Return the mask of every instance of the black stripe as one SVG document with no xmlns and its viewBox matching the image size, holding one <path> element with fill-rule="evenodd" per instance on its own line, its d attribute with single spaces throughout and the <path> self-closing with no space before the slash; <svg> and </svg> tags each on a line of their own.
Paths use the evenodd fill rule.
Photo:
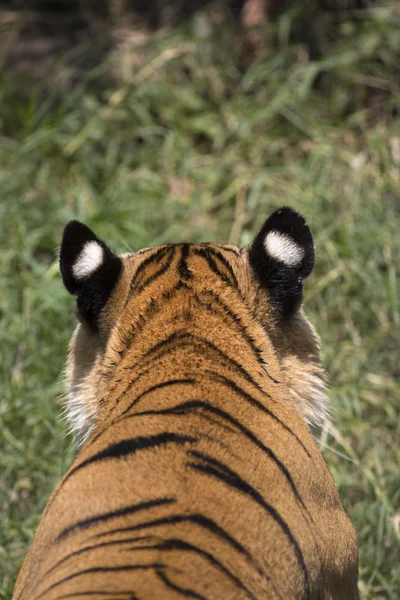
<svg viewBox="0 0 400 600">
<path fill-rule="evenodd" d="M 150 387 L 140 394 L 130 403 L 128 407 L 121 412 L 118 418 L 115 423 L 119 421 L 122 416 L 124 415 L 146 395 L 160 389 L 171 386 L 176 385 L 192 385 L 196 383 L 196 380 L 192 378 L 187 378 L 185 379 L 175 379 L 163 382 Z"/>
<path fill-rule="evenodd" d="M 262 367 L 269 377 L 275 383 L 280 383 L 269 374 L 266 368 L 265 362 L 261 356 L 261 352 L 256 346 L 253 339 L 247 333 L 243 325 L 235 314 L 220 300 L 220 304 L 238 326 L 250 345 Z M 161 302 L 151 300 L 145 311 L 146 314 L 141 316 L 141 322 L 137 331 L 135 330 L 132 337 L 128 340 L 126 348 L 120 353 L 122 358 L 131 345 L 138 332 L 143 329 L 148 322 L 150 317 L 157 313 Z M 181 340 L 185 335 L 189 337 L 191 334 L 185 334 L 185 332 L 176 332 L 168 338 L 155 345 L 140 358 L 139 363 L 145 360 L 150 356 L 169 344 L 174 341 L 174 338 L 179 337 Z M 171 299 L 175 294 L 177 289 L 176 287 L 163 295 L 162 302 Z M 127 392 L 131 386 L 143 374 L 139 374 L 139 376 L 132 381 L 128 385 L 117 400 L 116 405 Z M 243 372 L 243 368 L 223 353 L 228 360 L 233 361 L 239 370 Z M 265 392 L 262 388 L 252 380 L 253 384 L 257 386 L 260 391 Z M 205 292 L 205 294 L 213 295 L 213 292 Z M 214 300 L 218 301 L 217 296 L 213 296 Z M 133 367 L 133 364 L 128 367 L 124 367 L 124 369 Z M 220 353 L 222 352 L 214 346 L 214 348 Z M 212 344 L 204 340 L 205 343 Z M 250 374 L 247 374 L 247 380 Z M 134 367 L 137 368 L 137 363 Z"/>
<path fill-rule="evenodd" d="M 175 345 L 175 350 L 187 344 L 185 340 L 197 337 L 192 334 L 181 331 L 176 331 L 165 339 L 152 346 L 149 350 L 146 351 L 136 363 L 127 367 L 129 369 L 138 369 L 142 364 L 147 362 L 146 368 L 141 372 L 132 380 L 121 394 L 119 398 L 117 398 L 116 403 L 120 403 L 122 397 L 124 397 L 129 390 L 142 376 L 150 371 L 152 361 L 162 358 L 163 356 L 171 351 L 170 345 L 171 346 Z M 220 352 L 216 347 L 215 349 Z"/>
<path fill-rule="evenodd" d="M 160 314 L 161 310 L 165 310 L 164 303 L 173 299 L 181 287 L 181 282 L 179 281 L 174 287 L 167 291 L 164 291 L 158 299 L 150 298 L 150 299 L 146 307 L 141 313 L 136 316 L 137 321 L 129 338 L 124 339 L 124 349 L 118 352 L 121 361 L 124 358 L 127 352 L 131 347 L 134 341 L 142 330 L 147 326 L 154 317 Z M 127 367 L 123 367 L 124 371 Z"/>
<path fill-rule="evenodd" d="M 172 589 L 185 597 L 194 598 L 198 600 L 207 600 L 207 598 L 187 588 L 183 588 L 175 584 L 169 580 L 163 571 L 160 569 L 156 571 L 158 576 L 166 586 Z"/>
<path fill-rule="evenodd" d="M 217 437 L 204 433 L 199 432 L 197 441 L 206 440 L 210 441 L 217 445 L 221 447 L 235 460 L 239 459 L 239 455 L 234 452 L 231 447 L 222 440 L 224 436 Z M 202 418 L 205 418 L 207 420 L 213 420 L 207 415 L 202 415 Z M 213 422 L 218 422 L 215 418 Z M 221 425 L 220 421 L 218 424 Z"/>
<path fill-rule="evenodd" d="M 126 333 L 124 331 L 124 345 L 123 349 L 118 351 L 120 361 L 124 358 L 127 352 L 131 347 L 134 340 L 137 336 L 150 321 L 153 317 L 159 314 L 159 301 L 158 301 L 151 297 L 145 309 L 139 314 L 135 315 L 137 320 L 134 325 L 130 324 L 130 328 L 134 330 L 129 337 L 125 337 Z"/>
<path fill-rule="evenodd" d="M 195 335 L 183 332 L 175 332 L 168 338 L 155 345 L 140 358 L 139 363 L 148 359 L 152 355 L 161 349 L 168 346 L 175 341 L 176 338 L 183 339 Z M 251 377 L 237 362 L 230 358 L 224 353 L 212 344 L 203 338 L 201 338 L 204 343 L 212 346 L 214 350 L 221 354 L 244 374 L 245 378 L 250 381 L 261 391 L 265 394 L 265 392 Z M 117 405 L 120 404 L 121 399 L 125 396 L 134 383 L 148 371 L 147 369 L 145 372 L 141 372 L 138 376 L 131 381 L 116 400 L 112 411 L 116 410 Z M 267 374 L 275 383 L 280 383 L 270 375 L 266 369 L 265 364 L 260 355 L 260 351 L 255 347 L 254 342 L 249 335 L 248 342 L 256 353 L 258 359 L 262 364 L 263 368 Z M 229 315 L 241 329 L 242 333 L 245 334 L 244 326 L 237 319 L 234 313 L 230 311 Z M 158 303 L 152 304 L 145 310 L 155 314 L 158 308 Z M 141 321 L 140 329 L 142 329 L 148 321 L 149 315 Z M 136 335 L 136 331 L 129 342 L 129 347 Z M 168 295 L 174 294 L 175 290 L 171 290 Z M 225 307 L 225 310 L 229 311 L 229 307 Z M 132 368 L 132 365 L 126 368 Z M 161 358 L 162 354 L 157 357 Z M 137 368 L 137 363 L 134 367 Z"/>
<path fill-rule="evenodd" d="M 232 311 L 229 307 L 216 293 L 211 290 L 208 290 L 201 293 L 201 295 L 212 297 L 212 301 L 220 307 L 225 315 L 229 316 L 233 322 L 239 329 L 242 336 L 250 347 L 258 362 L 273 382 L 279 384 L 280 382 L 270 375 L 266 367 L 266 363 L 262 356 L 262 350 L 258 348 L 253 337 L 249 334 L 245 325 L 241 321 L 240 317 Z M 201 296 L 197 296 L 196 301 L 211 312 L 214 312 L 214 306 L 206 303 L 201 303 Z"/>
<path fill-rule="evenodd" d="M 252 385 L 261 393 L 270 397 L 265 390 L 250 374 L 241 364 L 234 359 L 230 357 L 207 339 L 185 331 L 176 331 L 165 339 L 155 345 L 143 355 L 135 366 L 137 368 L 142 362 L 158 360 L 166 353 L 168 353 L 172 350 L 188 345 L 190 339 L 198 345 L 203 345 L 217 354 L 233 368 L 237 371 Z"/>
<path fill-rule="evenodd" d="M 129 548 L 131 551 L 142 550 L 148 550 L 173 551 L 177 551 L 192 552 L 199 555 L 205 559 L 211 564 L 225 575 L 241 589 L 245 591 L 250 598 L 256 600 L 256 598 L 240 580 L 238 577 L 237 577 L 210 553 L 196 546 L 181 539 L 175 538 L 169 538 L 156 545 Z"/>
<path fill-rule="evenodd" d="M 187 260 L 189 253 L 189 244 L 186 243 L 182 245 L 181 253 L 181 257 L 178 266 L 178 272 L 181 279 L 185 281 L 192 278 L 192 274 L 188 267 Z"/>
<path fill-rule="evenodd" d="M 241 388 L 233 381 L 217 372 L 210 370 L 204 371 L 209 375 L 212 380 L 220 383 L 228 387 L 243 398 L 248 402 L 262 411 L 267 414 L 277 422 L 292 436 L 293 436 L 302 447 L 308 456 L 311 458 L 311 456 L 305 445 L 297 435 L 280 419 L 269 409 L 259 401 L 250 395 Z"/>
<path fill-rule="evenodd" d="M 222 375 L 218 372 L 212 370 L 206 369 L 205 372 L 212 380 L 228 387 L 243 398 L 250 404 L 263 412 L 272 418 L 284 428 L 301 446 L 307 455 L 307 456 L 311 458 L 311 454 L 297 434 L 269 409 L 265 405 L 249 394 L 239 386 L 232 380 Z M 129 387 L 135 384 L 139 378 L 150 371 L 150 368 L 140 373 L 137 378 L 135 378 L 121 395 L 120 398 L 124 396 L 129 389 Z M 102 435 L 103 431 L 100 431 L 96 436 L 88 441 L 89 447 Z M 265 391 L 262 395 L 270 397 Z M 166 341 L 164 341 L 159 344 L 164 345 Z M 178 334 L 176 333 L 171 336 L 172 338 Z M 149 352 L 153 352 L 152 348 Z M 117 418 L 115 422 L 119 422 Z"/>
<path fill-rule="evenodd" d="M 238 289 L 237 281 L 235 276 L 230 277 L 223 273 L 219 268 L 212 254 L 213 252 L 210 247 L 203 248 L 195 248 L 193 253 L 203 258 L 207 263 L 210 270 L 214 272 L 219 278 L 222 281 L 231 287 Z"/>
<path fill-rule="evenodd" d="M 175 515 L 175 516 L 158 520 L 153 522 L 143 524 L 143 527 L 150 527 L 163 524 L 172 525 L 182 522 L 191 522 L 204 527 L 223 539 L 248 558 L 252 564 L 255 564 L 248 551 L 215 523 L 209 519 L 200 515 Z M 212 564 L 218 568 L 223 570 L 230 578 L 234 577 L 224 566 L 211 555 L 183 541 L 172 538 L 168 540 L 164 540 L 158 544 L 149 545 L 134 546 L 128 549 L 132 551 L 147 549 L 168 550 L 187 550 L 195 551 L 208 559 Z M 140 538 L 128 538 L 104 542 L 81 549 L 65 557 L 45 573 L 47 574 L 70 558 L 87 551 L 110 546 L 131 543 L 135 541 L 145 541 L 149 539 L 154 539 L 154 536 L 147 536 Z M 138 529 L 141 525 L 124 528 L 124 531 Z M 107 535 L 113 534 L 118 530 L 106 532 Z M 98 534 L 94 537 L 97 537 L 106 534 Z M 260 569 L 256 567 L 259 573 L 262 573 Z M 237 584 L 237 578 L 233 578 Z M 267 580 L 271 579 L 266 575 Z"/>
<path fill-rule="evenodd" d="M 156 247 L 147 247 L 149 248 L 145 248 L 141 249 L 134 253 L 134 255 L 138 255 L 140 256 L 146 254 L 153 251 L 153 252 L 158 248 Z"/>
<path fill-rule="evenodd" d="M 200 413 L 201 418 L 202 418 L 207 421 L 218 426 L 218 427 L 230 432 L 231 433 L 235 433 L 235 429 L 223 423 L 218 419 L 209 415 L 204 413 Z M 182 411 L 183 412 L 178 412 L 177 411 L 176 416 L 182 415 L 185 415 L 186 413 Z M 230 455 L 233 455 L 232 451 Z M 233 456 L 237 457 L 237 454 Z"/>
<path fill-rule="evenodd" d="M 246 557 L 251 563 L 255 564 L 254 560 L 248 550 L 239 542 L 228 533 L 213 520 L 203 515 L 194 513 L 195 514 L 184 515 L 180 514 L 176 515 L 172 515 L 143 523 L 128 526 L 115 529 L 105 532 L 93 535 L 90 539 L 95 539 L 109 535 L 137 531 L 165 525 L 174 525 L 186 522 L 192 523 L 210 531 L 210 532 L 226 542 L 240 553 Z"/>
<path fill-rule="evenodd" d="M 150 373 L 150 369 L 143 369 L 134 379 L 130 381 L 125 389 L 115 401 L 114 405 L 109 409 L 109 415 L 111 415 L 118 407 L 120 401 L 126 394 L 131 387 L 137 383 L 142 377 Z M 86 448 L 90 448 L 94 443 L 104 432 L 108 430 L 109 424 L 107 426 L 100 430 L 97 434 L 90 437 L 86 443 Z"/>
<path fill-rule="evenodd" d="M 124 308 L 125 308 L 131 297 L 136 290 L 137 280 L 139 276 L 145 268 L 158 260 L 162 259 L 167 253 L 169 248 L 164 246 L 160 248 L 150 250 L 154 250 L 153 254 L 142 261 L 138 267 L 132 279 L 130 284 L 130 288 L 125 302 Z"/>
<path fill-rule="evenodd" d="M 126 352 L 130 349 L 131 345 L 138 335 L 150 321 L 153 317 L 159 314 L 161 304 L 172 299 L 178 290 L 178 285 L 167 292 L 162 293 L 161 299 L 155 300 L 151 298 L 144 312 L 140 315 L 137 316 L 140 322 L 135 324 L 135 328 L 132 334 L 125 342 L 124 349 L 118 352 L 121 360 L 125 357 Z M 117 399 L 115 404 L 111 409 L 111 413 L 116 409 L 121 398 L 123 397 L 133 384 L 137 382 L 142 376 L 148 372 L 146 370 L 130 381 L 125 389 Z M 142 361 L 145 355 L 154 351 L 154 345 L 151 349 L 141 356 L 137 364 L 122 367 L 122 371 L 130 371 L 134 368 L 137 368 L 138 364 Z M 112 392 L 121 381 L 121 376 L 111 384 L 108 391 Z"/>
<path fill-rule="evenodd" d="M 191 436 L 185 436 L 173 433 L 165 432 L 160 434 L 146 437 L 142 436 L 126 439 L 111 445 L 75 466 L 67 473 L 62 482 L 62 486 L 75 473 L 88 465 L 99 461 L 124 457 L 135 453 L 139 451 L 148 449 L 171 443 L 175 443 L 182 445 L 188 442 L 193 442 L 197 440 Z"/>
<path fill-rule="evenodd" d="M 131 284 L 135 285 L 138 281 L 138 279 L 142 272 L 149 266 L 155 262 L 161 260 L 167 253 L 170 249 L 170 246 L 162 246 L 157 248 L 152 248 L 153 254 L 142 261 L 139 265 L 134 274 Z"/>
<path fill-rule="evenodd" d="M 142 363 L 153 359 L 153 355 L 163 350 L 169 352 L 171 345 L 180 340 L 188 337 L 192 337 L 192 334 L 179 331 L 175 331 L 175 332 L 163 340 L 154 345 L 141 356 L 137 363 L 128 368 L 138 367 Z"/>
<path fill-rule="evenodd" d="M 215 248 L 210 248 L 211 251 L 214 255 L 225 267 L 229 272 L 231 277 L 234 282 L 234 287 L 239 288 L 238 282 L 235 274 L 231 265 L 227 259 L 223 254 L 223 253 Z"/>
<path fill-rule="evenodd" d="M 219 416 L 233 425 L 238 429 L 249 439 L 256 445 L 274 462 L 281 471 L 291 488 L 294 495 L 304 510 L 308 513 L 307 509 L 303 502 L 290 473 L 287 468 L 270 448 L 264 445 L 255 435 L 252 431 L 244 426 L 240 422 L 225 411 L 207 402 L 199 400 L 190 400 L 168 409 L 153 411 L 144 411 L 131 416 L 148 415 L 170 415 L 168 414 L 179 415 L 197 408 L 203 409 Z"/>
<path fill-rule="evenodd" d="M 252 336 L 248 332 L 246 326 L 244 326 L 239 316 L 234 312 L 231 309 L 221 298 L 218 294 L 211 290 L 207 290 L 202 292 L 196 299 L 202 306 L 214 311 L 214 304 L 221 308 L 224 315 L 229 317 L 234 324 L 238 327 L 243 337 L 251 348 L 252 352 L 256 355 L 258 361 L 264 366 L 264 362 L 262 358 L 262 351 L 257 346 Z M 213 304 L 201 302 L 202 295 L 211 298 Z"/>
<path fill-rule="evenodd" d="M 227 247 L 227 245 L 223 245 L 213 242 L 211 242 L 210 247 L 218 249 L 219 251 L 232 253 L 236 256 L 240 257 L 240 250 L 234 247 Z"/>
<path fill-rule="evenodd" d="M 160 268 L 160 269 L 148 277 L 145 281 L 134 284 L 134 290 L 140 293 L 144 291 L 148 286 L 164 274 L 170 267 L 174 256 L 177 249 L 173 246 L 168 248 L 168 251 L 162 257 L 163 261 L 165 259 L 164 264 Z"/>
<path fill-rule="evenodd" d="M 132 565 L 132 564 L 114 567 L 95 567 L 87 569 L 74 573 L 51 585 L 43 591 L 40 595 L 36 596 L 36 600 L 38 600 L 51 590 L 61 585 L 66 582 L 81 576 L 89 573 L 116 572 L 132 571 L 139 570 L 158 569 L 162 569 L 166 566 L 161 563 L 152 563 L 154 564 L 142 565 Z"/>
<path fill-rule="evenodd" d="M 61 596 L 57 596 L 57 600 L 63 600 L 67 598 L 77 597 L 82 596 L 84 597 L 89 596 L 129 596 L 128 600 L 139 600 L 138 596 L 131 591 L 127 590 L 128 591 L 109 591 L 111 592 L 103 591 L 85 591 L 67 594 Z"/>
<path fill-rule="evenodd" d="M 148 368 L 140 371 L 138 375 L 133 379 L 132 379 L 121 393 L 115 400 L 114 405 L 110 408 L 109 412 L 109 416 L 118 409 L 118 407 L 123 399 L 129 391 L 131 387 L 135 385 L 143 376 L 149 373 L 152 370 Z M 107 424 L 107 428 L 99 431 L 96 435 L 92 435 L 87 442 L 87 447 L 91 447 L 96 440 L 109 428 Z M 169 382 L 165 382 L 161 384 L 158 384 L 152 388 L 144 391 L 139 397 L 135 398 L 134 402 L 144 395 L 151 391 L 160 387 L 164 387 L 169 385 Z M 183 379 L 179 380 L 172 380 L 170 384 L 180 383 L 184 385 L 186 384 L 195 383 L 195 379 Z M 115 421 L 112 424 L 119 421 L 120 414 Z M 115 389 L 115 385 L 114 388 L 108 390 L 110 392 Z M 129 368 L 129 370 L 133 368 L 131 365 Z M 121 381 L 119 378 L 118 383 Z"/>
<path fill-rule="evenodd" d="M 100 548 L 112 546 L 117 545 L 122 545 L 125 543 L 132 543 L 136 541 L 154 541 L 154 539 L 160 539 L 150 535 L 141 537 L 113 540 L 108 542 L 104 542 L 83 547 L 77 550 L 66 555 L 49 568 L 43 575 L 43 578 L 63 564 L 71 558 L 92 550 L 96 550 Z M 37 585 L 33 588 L 36 589 Z"/>
<path fill-rule="evenodd" d="M 209 245 L 204 245 L 199 251 L 195 250 L 194 252 L 198 254 L 204 258 L 208 263 L 208 258 L 212 258 L 215 266 L 215 259 L 219 260 L 224 266 L 228 271 L 231 278 L 231 283 L 232 287 L 239 289 L 238 282 L 235 274 L 231 265 L 227 259 L 223 254 L 217 244 L 211 244 Z M 223 251 L 233 251 L 222 247 L 222 248 Z"/>
<path fill-rule="evenodd" d="M 187 453 L 201 461 L 200 463 L 188 462 L 187 466 L 199 472 L 210 475 L 245 494 L 264 508 L 264 509 L 280 527 L 287 537 L 293 547 L 303 575 L 305 587 L 306 597 L 310 599 L 310 592 L 308 572 L 301 549 L 297 541 L 293 535 L 287 523 L 273 506 L 266 502 L 262 495 L 246 481 L 231 469 L 219 461 L 201 452 L 192 450 Z"/>
<path fill-rule="evenodd" d="M 57 543 L 69 535 L 69 534 L 78 529 L 80 530 L 90 528 L 90 527 L 99 523 L 104 523 L 108 521 L 122 516 L 129 515 L 158 506 L 168 505 L 176 502 L 176 498 L 162 498 L 139 503 L 121 508 L 117 510 L 99 514 L 89 518 L 81 520 L 65 528 L 56 538 L 53 542 Z"/>
</svg>

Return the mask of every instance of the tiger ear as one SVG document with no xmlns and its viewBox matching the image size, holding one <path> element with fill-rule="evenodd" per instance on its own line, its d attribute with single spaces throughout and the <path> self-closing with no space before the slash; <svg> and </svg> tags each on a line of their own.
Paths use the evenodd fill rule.
<svg viewBox="0 0 400 600">
<path fill-rule="evenodd" d="M 80 316 L 94 329 L 98 329 L 98 323 L 101 312 L 110 296 L 120 276 L 122 268 L 122 262 L 92 231 L 89 227 L 77 221 L 72 221 L 65 227 L 60 250 L 60 269 L 64 285 L 71 294 L 77 295 L 77 305 Z"/>
<path fill-rule="evenodd" d="M 312 271 L 314 264 L 314 244 L 312 234 L 303 217 L 291 208 L 285 207 L 277 210 L 267 219 L 260 231 L 249 248 L 249 258 L 250 264 L 260 284 L 266 289 L 274 306 L 281 316 L 296 311 L 300 304 L 303 294 L 303 281 Z"/>
</svg>

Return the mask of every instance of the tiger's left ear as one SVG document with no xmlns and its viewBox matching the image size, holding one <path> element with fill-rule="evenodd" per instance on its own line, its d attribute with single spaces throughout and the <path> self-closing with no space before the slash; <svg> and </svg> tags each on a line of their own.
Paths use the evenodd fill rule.
<svg viewBox="0 0 400 600">
<path fill-rule="evenodd" d="M 80 316 L 94 329 L 98 329 L 99 317 L 113 290 L 120 277 L 122 269 L 122 262 L 93 232 L 90 228 L 78 221 L 70 221 L 64 231 L 60 251 L 60 269 L 64 285 L 71 294 L 77 295 L 77 305 Z"/>
<path fill-rule="evenodd" d="M 249 248 L 249 258 L 250 264 L 259 282 L 267 291 L 274 307 L 279 315 L 283 316 L 295 311 L 300 305 L 303 294 L 303 281 L 312 271 L 314 264 L 314 244 L 311 232 L 302 216 L 291 208 L 283 207 L 274 212 L 267 220 Z"/>
</svg>

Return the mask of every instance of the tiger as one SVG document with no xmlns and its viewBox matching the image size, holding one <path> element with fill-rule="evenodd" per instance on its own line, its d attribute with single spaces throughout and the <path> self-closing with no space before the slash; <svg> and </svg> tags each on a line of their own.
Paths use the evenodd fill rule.
<svg viewBox="0 0 400 600">
<path fill-rule="evenodd" d="M 86 225 L 72 220 L 64 229 L 59 258 L 61 276 L 67 291 L 76 296 L 77 326 L 70 343 L 66 369 L 66 412 L 79 448 L 75 459 L 51 495 L 14 588 L 13 600 L 119 599 L 130 600 L 165 600 L 189 598 L 201 600 L 354 600 L 358 599 L 358 547 L 356 535 L 315 439 L 314 430 L 328 421 L 326 377 L 321 361 L 319 337 L 302 308 L 303 281 L 313 270 L 315 255 L 313 237 L 304 217 L 288 206 L 273 211 L 248 247 L 214 243 L 177 243 L 116 254 Z"/>
</svg>

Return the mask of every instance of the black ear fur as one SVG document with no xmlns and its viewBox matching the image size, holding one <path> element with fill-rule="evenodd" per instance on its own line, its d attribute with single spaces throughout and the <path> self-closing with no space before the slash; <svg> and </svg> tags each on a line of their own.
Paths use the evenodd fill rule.
<svg viewBox="0 0 400 600">
<path fill-rule="evenodd" d="M 312 235 L 303 217 L 290 207 L 283 207 L 274 212 L 266 221 L 251 245 L 249 251 L 249 259 L 252 267 L 260 284 L 267 290 L 273 304 L 280 315 L 286 315 L 296 309 L 302 300 L 303 290 L 302 282 L 311 272 L 314 265 L 314 245 Z"/>
<path fill-rule="evenodd" d="M 60 269 L 64 285 L 71 294 L 77 295 L 77 306 L 80 314 L 93 328 L 97 329 L 99 316 L 120 277 L 122 269 L 122 261 L 85 225 L 77 221 L 72 221 L 65 227 L 60 250 Z M 95 252 L 98 256 L 98 261 L 94 263 L 94 268 L 77 272 L 77 266 L 85 249 L 91 241 Z"/>
</svg>

